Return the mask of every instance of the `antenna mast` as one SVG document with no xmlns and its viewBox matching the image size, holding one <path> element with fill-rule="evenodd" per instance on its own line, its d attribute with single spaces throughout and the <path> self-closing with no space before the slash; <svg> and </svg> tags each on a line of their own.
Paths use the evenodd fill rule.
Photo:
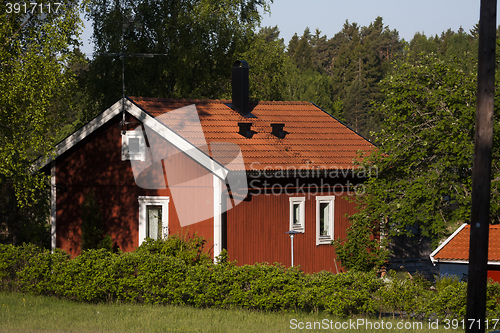
<svg viewBox="0 0 500 333">
<path fill-rule="evenodd" d="M 125 106 L 124 108 L 125 100 L 125 63 L 124 61 L 125 57 L 135 57 L 152 58 L 156 56 L 165 56 L 168 54 L 150 53 L 125 53 L 124 31 L 125 23 L 126 23 L 125 19 L 124 8 L 122 11 L 121 1 L 117 1 L 120 10 L 122 15 L 122 21 L 117 21 L 121 23 L 121 52 L 117 53 L 106 53 L 102 55 L 115 57 L 116 56 L 120 57 L 122 64 L 122 120 L 119 124 L 123 126 L 127 124 L 125 120 Z M 134 23 L 132 19 L 129 23 Z"/>
</svg>

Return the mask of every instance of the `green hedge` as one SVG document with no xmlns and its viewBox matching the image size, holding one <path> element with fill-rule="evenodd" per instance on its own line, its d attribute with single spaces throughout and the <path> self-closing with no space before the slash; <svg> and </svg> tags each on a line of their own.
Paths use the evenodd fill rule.
<svg viewBox="0 0 500 333">
<path fill-rule="evenodd" d="M 64 252 L 58 250 L 52 253 L 32 245 L 15 246 L 9 245 L 0 245 L 0 290 L 26 292 L 85 302 L 131 302 L 153 304 L 168 304 L 189 305 L 197 307 L 238 308 L 262 310 L 324 312 L 343 317 L 360 314 L 367 315 L 376 315 L 380 312 L 391 312 L 396 316 L 418 318 L 433 316 L 441 318 L 461 318 L 465 315 L 466 284 L 450 277 L 442 277 L 436 280 L 434 288 L 430 288 L 430 283 L 417 277 L 400 277 L 393 273 L 383 279 L 369 273 L 351 272 L 336 274 L 325 272 L 305 274 L 296 267 L 288 268 L 278 264 L 261 264 L 238 266 L 225 260 L 215 264 L 198 250 L 204 243 L 198 240 L 188 241 L 173 237 L 171 241 L 149 241 L 132 253 L 112 253 L 102 249 L 85 251 L 73 260 Z M 500 283 L 488 284 L 488 318 L 498 318 L 500 314 Z"/>
</svg>

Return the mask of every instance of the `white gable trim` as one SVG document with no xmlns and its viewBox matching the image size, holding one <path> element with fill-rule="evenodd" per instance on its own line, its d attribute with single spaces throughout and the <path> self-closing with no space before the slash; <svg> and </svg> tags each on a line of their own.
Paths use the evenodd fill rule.
<svg viewBox="0 0 500 333">
<path fill-rule="evenodd" d="M 214 160 L 184 138 L 153 117 L 131 102 L 127 100 L 126 103 L 126 110 L 145 125 L 150 128 L 172 144 L 177 148 L 200 164 L 223 181 L 227 177 L 228 171 L 225 167 Z"/>
<path fill-rule="evenodd" d="M 129 100 L 125 100 L 124 107 L 125 111 L 132 115 L 144 124 L 156 132 L 165 139 L 205 168 L 222 180 L 226 178 L 228 171 L 225 167 L 214 160 L 195 146 L 162 123 L 157 120 Z M 119 101 L 61 142 L 55 148 L 53 152 L 38 159 L 35 163 L 35 170 L 44 167 L 98 129 L 121 112 L 122 108 L 122 100 Z"/>
<path fill-rule="evenodd" d="M 121 112 L 121 108 L 122 104 L 120 100 L 113 105 L 102 113 L 97 116 L 92 120 L 88 123 L 83 126 L 58 144 L 52 152 L 47 155 L 40 158 L 35 162 L 35 171 L 47 165 L 61 155 L 77 144 L 103 125 Z"/>
<path fill-rule="evenodd" d="M 437 262 L 441 262 L 434 258 L 434 257 L 439 251 L 455 237 L 467 224 L 468 223 L 464 223 L 450 236 L 434 251 L 430 254 L 430 259 L 434 266 Z"/>
</svg>

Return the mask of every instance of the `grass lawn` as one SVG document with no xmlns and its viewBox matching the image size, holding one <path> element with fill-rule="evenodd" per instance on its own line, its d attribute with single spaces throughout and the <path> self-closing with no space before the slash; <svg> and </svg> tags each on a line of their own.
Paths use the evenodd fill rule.
<svg viewBox="0 0 500 333">
<path fill-rule="evenodd" d="M 406 321 L 372 318 L 362 318 L 344 319 L 334 318 L 325 314 L 312 314 L 268 313 L 240 310 L 200 309 L 188 307 L 142 305 L 134 304 L 86 304 L 26 294 L 0 292 L 0 332 L 83 332 L 87 333 L 96 332 L 260 332 L 294 332 L 298 331 L 315 332 L 337 331 L 350 332 L 377 332 L 384 331 L 407 332 L 442 332 L 457 331 L 450 328 L 446 330 L 443 323 L 439 323 L 438 329 L 429 329 L 429 322 Z M 316 330 L 307 328 L 313 326 L 316 321 Z M 357 329 L 351 328 L 358 323 Z M 373 329 L 365 329 L 371 325 Z M 397 329 L 398 323 L 402 329 Z M 393 329 L 387 329 L 390 324 Z M 344 325 L 345 330 L 339 325 Z"/>
</svg>

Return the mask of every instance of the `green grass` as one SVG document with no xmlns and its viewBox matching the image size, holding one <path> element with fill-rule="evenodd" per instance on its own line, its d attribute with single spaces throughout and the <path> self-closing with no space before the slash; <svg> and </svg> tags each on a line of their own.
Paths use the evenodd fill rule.
<svg viewBox="0 0 500 333">
<path fill-rule="evenodd" d="M 339 331 L 334 328 L 310 330 L 306 329 L 307 322 L 311 325 L 315 322 L 348 325 L 349 319 L 334 318 L 325 314 L 264 313 L 255 311 L 210 309 L 198 309 L 189 307 L 167 306 L 158 306 L 131 304 L 88 304 L 26 294 L 0 292 L 0 332 L 83 332 L 87 333 L 98 332 L 232 332 L 295 332 L 299 331 L 314 332 Z M 409 330 L 398 330 L 394 329 L 400 320 L 371 318 L 354 318 L 350 321 L 365 320 L 380 326 L 384 320 L 384 328 L 389 321 L 394 328 L 390 331 L 405 332 L 447 332 L 456 330 L 445 330 L 443 325 L 439 325 L 439 329 L 428 329 L 428 322 L 423 322 L 421 328 L 416 326 Z M 344 332 L 379 332 L 383 329 L 365 330 L 363 326 L 355 330 L 340 330 Z M 409 325 L 418 325 L 416 321 L 404 321 Z M 305 329 L 298 329 L 299 322 L 303 323 Z M 297 327 L 291 324 L 292 319 L 296 319 Z"/>
</svg>

